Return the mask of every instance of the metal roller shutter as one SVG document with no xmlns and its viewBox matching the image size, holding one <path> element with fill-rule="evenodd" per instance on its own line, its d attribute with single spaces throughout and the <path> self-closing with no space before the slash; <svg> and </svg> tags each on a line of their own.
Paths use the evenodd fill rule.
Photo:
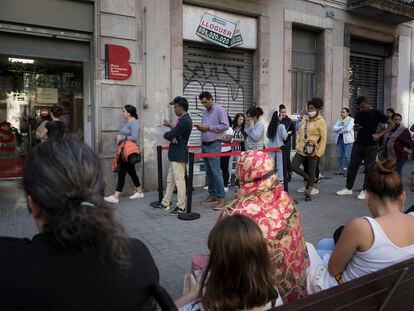
<svg viewBox="0 0 414 311">
<path fill-rule="evenodd" d="M 220 105 L 225 108 L 232 118 L 238 113 L 244 113 L 253 103 L 253 51 L 241 49 L 226 49 L 218 46 L 188 42 L 184 42 L 184 71 L 183 75 L 184 79 L 184 85 L 183 96 L 187 98 L 189 102 L 189 110 L 195 124 L 201 122 L 201 119 L 203 107 L 198 98 L 199 94 L 203 91 L 209 91 Z M 200 145 L 200 132 L 194 129 L 190 138 L 190 145 Z"/>
<path fill-rule="evenodd" d="M 350 78 L 349 82 L 350 102 L 350 107 L 352 112 L 357 112 L 356 101 L 359 96 L 366 96 L 374 108 L 381 110 L 383 109 L 384 93 L 384 58 L 360 54 L 352 53 L 350 57 Z"/>
</svg>

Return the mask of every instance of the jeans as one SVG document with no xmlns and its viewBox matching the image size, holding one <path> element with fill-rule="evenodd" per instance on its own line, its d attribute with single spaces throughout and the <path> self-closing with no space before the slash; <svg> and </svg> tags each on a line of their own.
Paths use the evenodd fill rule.
<svg viewBox="0 0 414 311">
<path fill-rule="evenodd" d="M 374 168 L 378 151 L 377 145 L 363 145 L 354 143 L 352 149 L 351 157 L 347 176 L 346 183 L 346 189 L 352 190 L 358 171 L 360 165 L 364 160 L 364 172 L 365 176 L 363 188 L 365 191 L 366 185 L 367 177 L 370 171 Z"/>
<path fill-rule="evenodd" d="M 338 139 L 337 145 L 338 161 L 338 172 L 347 171 L 349 166 L 351 156 L 352 148 L 352 143 L 350 144 L 345 144 L 342 135 L 340 135 Z"/>
<path fill-rule="evenodd" d="M 208 191 L 210 195 L 216 198 L 225 198 L 224 185 L 223 176 L 221 171 L 220 162 L 220 157 L 210 157 L 208 158 L 203 158 L 204 165 L 206 173 L 208 186 Z M 202 153 L 221 153 L 221 142 L 215 142 L 210 145 L 202 145 Z"/>
<path fill-rule="evenodd" d="M 275 163 L 276 173 L 277 171 L 277 176 L 280 182 L 284 182 L 283 169 L 283 151 L 273 151 L 275 152 L 270 152 L 269 155 L 270 156 L 274 159 Z"/>
<path fill-rule="evenodd" d="M 308 183 L 308 188 L 311 189 L 314 187 L 316 170 L 318 165 L 319 159 L 316 157 L 307 157 L 303 156 L 298 153 L 296 153 L 292 161 L 292 167 L 293 171 L 304 178 Z M 308 168 L 308 172 L 304 171 L 300 166 L 305 163 L 306 162 L 307 162 Z"/>
<path fill-rule="evenodd" d="M 322 258 L 326 255 L 331 255 L 332 252 L 335 246 L 334 240 L 330 238 L 327 238 L 320 240 L 317 245 L 316 248 L 318 255 Z"/>
<path fill-rule="evenodd" d="M 118 179 L 116 189 L 117 190 L 115 191 L 122 192 L 125 182 L 125 178 L 127 173 L 129 174 L 136 188 L 137 188 L 141 185 L 135 169 L 135 165 L 128 163 L 130 162 L 125 162 L 121 161 L 119 164 L 120 166 L 118 172 Z"/>
</svg>

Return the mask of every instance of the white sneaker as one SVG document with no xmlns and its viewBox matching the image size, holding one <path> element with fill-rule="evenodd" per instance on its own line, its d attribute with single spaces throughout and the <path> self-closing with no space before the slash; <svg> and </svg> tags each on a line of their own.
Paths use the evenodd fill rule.
<svg viewBox="0 0 414 311">
<path fill-rule="evenodd" d="M 144 193 L 140 192 L 135 192 L 134 194 L 129 197 L 129 199 L 135 199 L 142 198 L 144 197 Z"/>
<path fill-rule="evenodd" d="M 226 194 L 229 190 L 229 188 L 228 187 L 224 187 L 224 191 Z"/>
<path fill-rule="evenodd" d="M 306 188 L 304 187 L 297 189 L 297 192 L 300 193 L 304 193 L 306 190 Z"/>
<path fill-rule="evenodd" d="M 319 190 L 316 188 L 314 188 L 312 189 L 310 194 L 313 195 L 319 194 Z"/>
<path fill-rule="evenodd" d="M 208 190 L 208 184 L 207 186 L 203 187 L 204 190 Z"/>
<path fill-rule="evenodd" d="M 365 192 L 366 191 L 362 190 L 357 197 L 358 199 L 363 200 L 365 199 Z"/>
<path fill-rule="evenodd" d="M 119 199 L 115 198 L 114 195 L 109 195 L 111 196 L 104 197 L 104 199 L 105 201 L 110 203 L 117 204 L 119 203 Z"/>
<path fill-rule="evenodd" d="M 348 188 L 344 188 L 336 192 L 337 195 L 351 195 L 353 194 L 352 190 L 346 189 Z"/>
</svg>

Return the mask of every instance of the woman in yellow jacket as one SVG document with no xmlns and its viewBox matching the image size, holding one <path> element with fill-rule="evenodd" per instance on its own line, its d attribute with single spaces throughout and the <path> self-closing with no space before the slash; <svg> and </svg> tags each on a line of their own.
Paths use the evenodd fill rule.
<svg viewBox="0 0 414 311">
<path fill-rule="evenodd" d="M 304 178 L 306 190 L 305 195 L 305 201 L 311 201 L 311 192 L 314 187 L 315 175 L 319 158 L 324 155 L 327 141 L 327 128 L 325 120 L 320 114 L 320 110 L 323 105 L 323 100 L 316 97 L 309 101 L 307 107 L 308 115 L 303 117 L 300 128 L 297 134 L 296 153 L 292 161 L 292 170 Z M 301 166 L 306 160 L 309 168 L 308 173 L 303 170 Z"/>
</svg>

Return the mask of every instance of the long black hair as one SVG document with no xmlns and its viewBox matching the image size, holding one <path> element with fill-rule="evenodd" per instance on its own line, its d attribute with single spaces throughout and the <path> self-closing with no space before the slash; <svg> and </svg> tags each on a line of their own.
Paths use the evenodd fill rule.
<svg viewBox="0 0 414 311">
<path fill-rule="evenodd" d="M 271 120 L 268 126 L 267 133 L 267 137 L 270 139 L 274 139 L 276 135 L 277 131 L 277 129 L 280 123 L 279 118 L 279 112 L 277 111 L 275 111 L 272 116 Z"/>
<path fill-rule="evenodd" d="M 60 140 L 54 140 L 41 144 L 32 151 L 26 160 L 23 181 L 24 190 L 34 203 L 38 205 L 41 211 L 41 216 L 44 223 L 42 231 L 52 233 L 58 244 L 69 252 L 80 252 L 97 251 L 105 262 L 109 261 L 116 263 L 118 267 L 125 268 L 129 267 L 129 254 L 126 236 L 122 227 L 115 219 L 113 209 L 106 204 L 103 199 L 105 186 L 105 180 L 100 159 L 86 143 L 65 139 Z"/>
<path fill-rule="evenodd" d="M 243 121 L 244 120 L 242 124 L 240 130 L 242 131 L 240 132 L 245 132 L 245 127 L 246 119 L 243 113 L 237 113 L 234 118 L 233 121 L 232 126 L 234 131 L 238 125 L 238 121 L 240 117 L 243 117 Z"/>
</svg>

